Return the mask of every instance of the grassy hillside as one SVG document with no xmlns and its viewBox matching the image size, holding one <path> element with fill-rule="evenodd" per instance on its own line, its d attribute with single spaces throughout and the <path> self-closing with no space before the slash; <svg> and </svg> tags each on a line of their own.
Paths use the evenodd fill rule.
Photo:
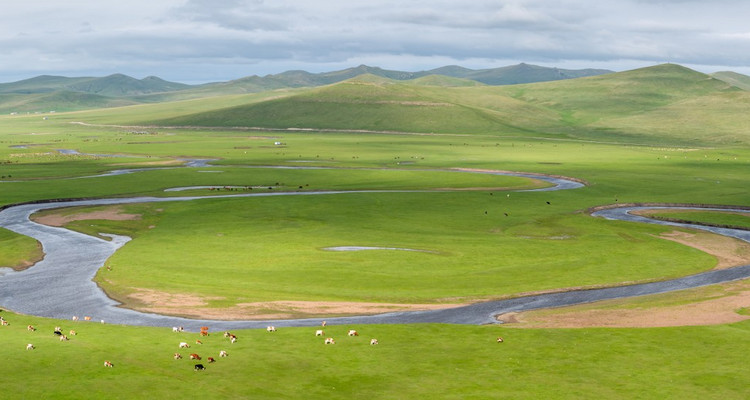
<svg viewBox="0 0 750 400">
<path fill-rule="evenodd" d="M 717 79 L 721 80 L 739 88 L 746 90 L 750 90 L 750 76 L 745 75 L 730 71 L 722 71 L 711 74 L 711 76 Z"/>
<path fill-rule="evenodd" d="M 30 94 L 0 94 L 0 113 L 48 113 L 51 111 L 60 112 L 73 111 L 97 108 L 119 107 L 136 104 L 136 102 L 129 100 L 109 97 L 95 94 L 67 91 L 50 92 Z"/>
<path fill-rule="evenodd" d="M 467 107 L 451 99 L 447 91 L 436 95 L 436 91 L 430 87 L 398 83 L 366 75 L 359 78 L 335 85 L 309 90 L 294 96 L 249 105 L 216 110 L 183 117 L 143 122 L 165 125 L 216 126 L 232 127 L 239 126 L 251 127 L 359 130 L 454 133 L 499 132 L 516 131 L 511 122 L 496 117 L 493 113 L 473 107 Z"/>
<path fill-rule="evenodd" d="M 432 85 L 405 83 L 362 77 L 281 99 L 167 119 L 145 121 L 153 124 L 204 126 L 371 130 L 428 133 L 485 134 L 502 135 L 523 133 L 609 141 L 655 143 L 667 140 L 675 144 L 708 145 L 715 143 L 749 143 L 748 127 L 750 116 L 743 111 L 750 102 L 750 94 L 709 76 L 677 65 L 665 64 L 648 68 L 587 78 L 533 84 L 496 87 L 446 87 L 444 80 L 431 80 Z"/>
</svg>

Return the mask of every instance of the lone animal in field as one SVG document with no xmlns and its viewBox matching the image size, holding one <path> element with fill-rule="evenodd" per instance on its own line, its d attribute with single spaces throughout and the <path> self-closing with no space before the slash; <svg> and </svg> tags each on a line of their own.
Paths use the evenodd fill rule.
<svg viewBox="0 0 750 400">
<path fill-rule="evenodd" d="M 373 338 L 372 340 L 371 338 L 370 345 L 376 345 L 378 344 L 378 340 Z"/>
<path fill-rule="evenodd" d="M 349 330 L 348 332 L 348 336 L 359 336 L 358 332 L 355 330 Z"/>
<path fill-rule="evenodd" d="M 201 357 L 197 354 L 193 353 L 189 355 L 190 359 L 194 359 L 201 360 Z"/>
<path fill-rule="evenodd" d="M 189 343 L 184 342 L 180 342 L 179 344 L 179 348 L 188 348 L 191 347 L 187 344 Z"/>
<path fill-rule="evenodd" d="M 324 331 L 322 330 L 316 330 L 315 336 L 324 336 Z"/>
<path fill-rule="evenodd" d="M 103 367 L 111 367 L 109 368 L 113 367 L 113 365 L 110 361 L 104 361 L 103 365 L 105 366 Z"/>
<path fill-rule="evenodd" d="M 335 342 L 333 338 L 326 338 L 324 342 L 324 344 L 335 344 Z"/>
<path fill-rule="evenodd" d="M 72 321 L 78 321 L 79 317 L 78 319 L 78 316 L 73 316 L 72 319 Z"/>
<path fill-rule="evenodd" d="M 267 332 L 276 332 L 276 330 L 275 326 L 267 326 Z"/>
<path fill-rule="evenodd" d="M 214 363 L 216 360 L 212 357 L 208 357 L 207 359 L 208 363 Z"/>
<path fill-rule="evenodd" d="M 34 345 L 32 344 L 27 344 L 26 349 L 27 350 L 31 350 L 35 349 Z"/>
<path fill-rule="evenodd" d="M 194 371 L 201 371 L 205 370 L 205 366 L 204 368 L 203 364 L 195 364 L 194 369 Z"/>
<path fill-rule="evenodd" d="M 34 326 L 30 325 L 28 325 L 27 328 L 28 331 L 36 331 L 36 328 Z"/>
<path fill-rule="evenodd" d="M 228 357 L 228 353 L 226 351 L 222 350 L 219 353 L 219 357 Z"/>
<path fill-rule="evenodd" d="M 502 337 L 498 337 L 497 339 L 497 343 L 501 343 L 505 341 L 503 339 Z"/>
<path fill-rule="evenodd" d="M 175 360 L 182 359 L 182 357 L 180 353 L 174 353 L 174 356 L 173 357 Z"/>
</svg>

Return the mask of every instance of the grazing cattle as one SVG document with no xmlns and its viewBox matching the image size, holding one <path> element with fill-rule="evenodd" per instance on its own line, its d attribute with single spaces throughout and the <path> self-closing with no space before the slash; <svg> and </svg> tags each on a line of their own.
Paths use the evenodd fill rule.
<svg viewBox="0 0 750 400">
<path fill-rule="evenodd" d="M 79 317 L 78 319 L 78 316 L 73 316 L 72 319 L 74 321 L 78 321 Z"/>
<path fill-rule="evenodd" d="M 223 335 L 226 338 L 230 337 L 233 334 L 229 333 L 231 332 L 225 331 Z"/>
<path fill-rule="evenodd" d="M 104 361 L 103 365 L 105 366 L 103 367 L 111 367 L 109 368 L 113 367 L 113 365 L 110 361 Z"/>
<path fill-rule="evenodd" d="M 315 336 L 324 336 L 324 331 L 322 330 L 316 330 Z"/>
<path fill-rule="evenodd" d="M 505 341 L 503 339 L 502 337 L 498 337 L 497 339 L 497 343 L 501 343 Z"/>
<path fill-rule="evenodd" d="M 201 371 L 205 370 L 205 366 L 204 368 L 203 364 L 195 364 L 194 369 L 194 371 Z"/>
<path fill-rule="evenodd" d="M 175 360 L 182 359 L 182 357 L 180 353 L 174 353 L 174 356 L 173 357 Z"/>
<path fill-rule="evenodd" d="M 327 323 L 326 321 L 322 321 L 321 326 L 324 327 L 328 324 Z"/>
<path fill-rule="evenodd" d="M 76 336 L 77 334 L 78 333 L 74 330 L 70 330 L 69 334 L 72 336 Z"/>
<path fill-rule="evenodd" d="M 358 332 L 355 330 L 349 330 L 348 332 L 348 336 L 359 336 Z"/>
<path fill-rule="evenodd" d="M 201 360 L 201 357 L 197 354 L 193 353 L 189 355 L 190 359 L 194 359 Z"/>
<path fill-rule="evenodd" d="M 267 332 L 275 332 L 276 330 L 275 326 L 267 326 Z"/>
<path fill-rule="evenodd" d="M 27 344 L 26 349 L 27 350 L 31 350 L 35 349 L 34 345 L 32 344 Z"/>
<path fill-rule="evenodd" d="M 84 316 L 84 320 L 87 321 L 91 321 L 92 318 L 89 316 Z"/>
<path fill-rule="evenodd" d="M 3 319 L 1 321 L 0 319 L 0 324 L 3 326 L 9 326 L 9 322 Z"/>
<path fill-rule="evenodd" d="M 55 332 L 61 332 L 62 329 L 60 328 L 62 327 L 56 326 L 54 329 Z"/>
<path fill-rule="evenodd" d="M 190 346 L 185 342 L 180 342 L 179 344 L 179 348 L 189 348 Z"/>
<path fill-rule="evenodd" d="M 198 334 L 200 334 L 200 336 L 209 336 L 209 335 L 208 331 L 202 331 Z"/>
<path fill-rule="evenodd" d="M 60 328 L 56 328 L 53 333 L 56 335 L 61 336 L 62 336 L 62 332 L 58 329 Z"/>
<path fill-rule="evenodd" d="M 326 338 L 324 342 L 324 344 L 335 344 L 335 342 L 333 338 Z"/>
<path fill-rule="evenodd" d="M 373 338 L 372 340 L 371 338 L 370 345 L 376 345 L 378 344 L 378 340 Z"/>
<path fill-rule="evenodd" d="M 196 340 L 196 344 L 201 345 L 203 344 L 200 340 Z"/>
<path fill-rule="evenodd" d="M 226 351 L 222 350 L 219 353 L 219 357 L 227 357 L 228 355 L 228 353 Z"/>
<path fill-rule="evenodd" d="M 175 332 L 183 332 L 184 330 L 185 329 L 181 326 L 179 327 L 172 327 L 172 331 Z"/>
<path fill-rule="evenodd" d="M 237 340 L 237 337 L 234 335 L 230 335 L 230 343 L 234 344 Z"/>
<path fill-rule="evenodd" d="M 27 328 L 28 331 L 36 331 L 36 328 L 33 326 L 32 325 L 28 325 Z"/>
<path fill-rule="evenodd" d="M 207 359 L 208 363 L 214 363 L 215 361 L 216 360 L 212 357 L 208 357 Z"/>
<path fill-rule="evenodd" d="M 63 335 L 61 335 L 59 339 L 61 341 L 67 341 L 69 340 L 67 336 Z"/>
</svg>

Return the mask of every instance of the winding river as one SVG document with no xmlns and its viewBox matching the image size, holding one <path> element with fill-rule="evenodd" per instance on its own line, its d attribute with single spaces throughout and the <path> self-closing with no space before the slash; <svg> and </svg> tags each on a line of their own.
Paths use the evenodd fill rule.
<svg viewBox="0 0 750 400">
<path fill-rule="evenodd" d="M 88 315 L 108 323 L 144 326 L 183 326 L 191 331 L 208 324 L 215 330 L 250 328 L 262 328 L 271 323 L 278 327 L 295 326 L 319 326 L 323 318 L 277 320 L 269 321 L 228 321 L 188 319 L 141 312 L 119 307 L 117 302 L 109 298 L 93 281 L 96 272 L 114 252 L 129 241 L 127 237 L 111 235 L 112 240 L 108 241 L 65 229 L 38 224 L 29 220 L 29 216 L 38 210 L 61 207 L 153 202 L 194 201 L 207 198 L 284 196 L 336 196 L 358 193 L 408 192 L 379 190 L 375 191 L 337 191 L 254 193 L 212 196 L 171 197 L 167 198 L 146 197 L 88 200 L 17 205 L 0 211 L 0 226 L 35 239 L 42 243 L 46 255 L 42 261 L 23 271 L 12 271 L 0 276 L 0 306 L 19 313 L 52 318 L 68 319 L 75 315 L 81 316 Z M 422 323 L 486 324 L 497 323 L 495 316 L 503 313 L 578 304 L 601 300 L 666 292 L 730 281 L 750 277 L 750 265 L 720 270 L 714 270 L 673 280 L 616 287 L 535 295 L 480 303 L 450 309 L 398 312 L 364 316 L 325 318 L 329 324 L 381 324 Z M 680 226 L 706 230 L 744 240 L 750 242 L 750 232 L 652 220 L 630 213 L 641 208 L 630 207 L 598 211 L 593 215 L 605 218 Z M 533 191 L 566 190 L 579 188 L 584 185 L 571 179 L 521 173 L 481 171 L 459 171 L 528 177 L 549 182 L 552 186 Z"/>
</svg>

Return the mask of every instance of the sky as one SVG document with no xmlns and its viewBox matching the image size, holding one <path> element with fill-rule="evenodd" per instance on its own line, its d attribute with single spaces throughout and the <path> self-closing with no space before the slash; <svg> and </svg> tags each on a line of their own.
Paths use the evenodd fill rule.
<svg viewBox="0 0 750 400">
<path fill-rule="evenodd" d="M 736 0 L 379 0 L 101 0 L 30 0 L 4 5 L 0 12 L 0 82 L 10 82 L 40 75 L 99 76 L 121 73 L 138 78 L 157 76 L 167 80 L 192 84 L 222 81 L 299 69 L 311 72 L 335 71 L 364 64 L 393 70 L 424 71 L 452 64 L 480 70 L 524 63 L 569 69 L 600 68 L 622 71 L 668 62 L 680 64 L 705 73 L 728 70 L 750 75 L 750 1 Z"/>
</svg>

